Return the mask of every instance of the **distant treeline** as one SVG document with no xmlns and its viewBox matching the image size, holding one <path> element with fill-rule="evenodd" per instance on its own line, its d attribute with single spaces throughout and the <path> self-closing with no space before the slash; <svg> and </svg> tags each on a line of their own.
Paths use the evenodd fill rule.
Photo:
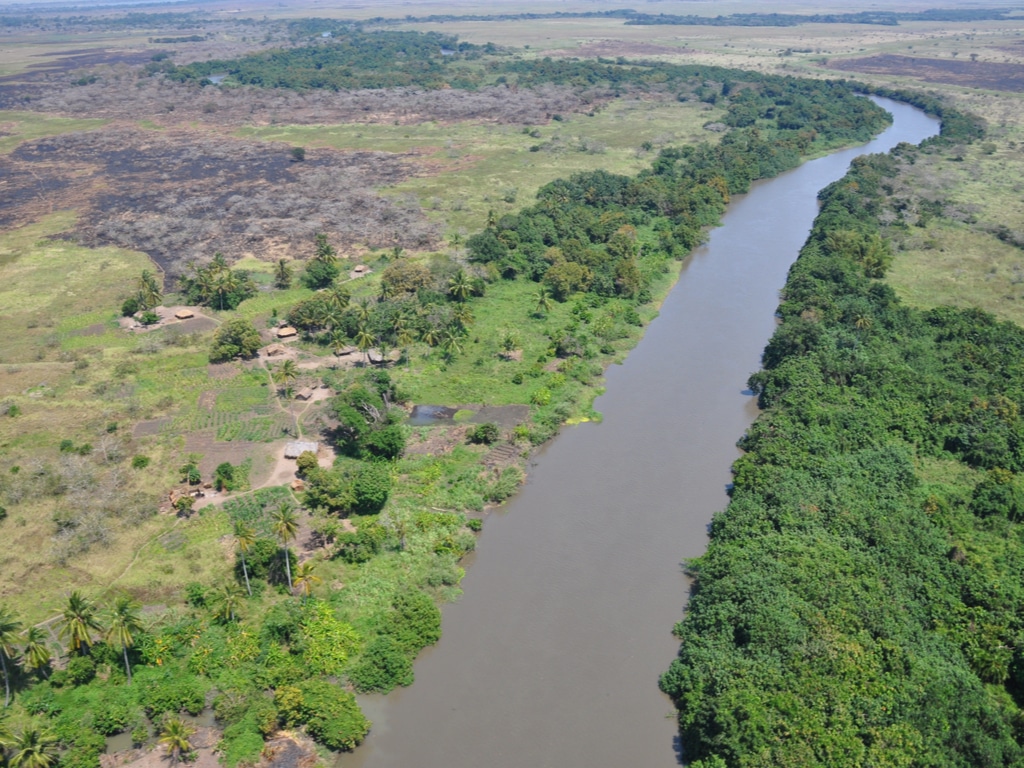
<svg viewBox="0 0 1024 768">
<path fill-rule="evenodd" d="M 814 14 L 746 13 L 712 16 L 641 13 L 633 9 L 625 8 L 605 11 L 570 11 L 546 13 L 440 14 L 423 16 L 407 15 L 401 18 L 379 17 L 346 23 L 377 25 L 405 23 L 490 22 L 602 18 L 621 18 L 629 25 L 755 26 L 780 27 L 814 23 L 833 24 L 862 24 L 895 26 L 902 22 L 922 21 L 967 22 L 1006 19 L 1012 11 L 999 9 L 932 9 L 921 11 L 869 11 L 846 13 Z M 339 25 L 337 20 L 307 19 L 291 24 L 293 32 L 316 34 Z"/>
<path fill-rule="evenodd" d="M 892 154 L 861 157 L 845 177 L 820 193 L 822 209 L 781 294 L 781 324 L 763 354 L 764 369 L 749 380 L 764 411 L 741 441 L 729 507 L 714 517 L 708 551 L 687 565 L 696 581 L 685 619 L 675 627 L 682 649 L 661 683 L 678 705 L 683 750 L 693 766 L 866 765 L 1008 766 L 1024 761 L 1024 527 L 1024 329 L 975 310 L 944 307 L 925 311 L 904 306 L 881 278 L 893 255 L 878 223 L 880 215 L 902 221 L 886 200 L 903 165 L 953 142 L 969 141 L 979 134 L 979 122 L 947 111 L 943 136 L 922 149 L 901 145 Z"/>
</svg>

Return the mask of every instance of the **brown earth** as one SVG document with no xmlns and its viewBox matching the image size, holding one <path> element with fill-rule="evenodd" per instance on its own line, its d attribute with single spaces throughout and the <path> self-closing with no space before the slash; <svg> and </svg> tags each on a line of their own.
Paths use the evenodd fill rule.
<svg viewBox="0 0 1024 768">
<path fill-rule="evenodd" d="M 428 222 L 415 202 L 382 197 L 374 189 L 400 181 L 419 171 L 414 155 L 359 151 L 309 150 L 304 162 L 293 162 L 287 145 L 243 140 L 185 130 L 156 132 L 116 125 L 104 130 L 74 133 L 24 143 L 8 156 L 0 156 L 0 227 L 9 228 L 33 221 L 56 210 L 73 209 L 81 214 L 74 236 L 85 245 L 116 245 L 146 252 L 168 273 L 180 274 L 186 262 L 220 251 L 232 258 L 250 255 L 269 260 L 306 253 L 317 232 L 327 232 L 342 249 L 359 245 L 420 249 L 435 246 L 439 236 L 437 226 Z"/>
<path fill-rule="evenodd" d="M 697 54 L 695 50 L 686 48 L 660 45 L 638 41 L 626 41 L 609 39 L 590 42 L 573 49 L 559 49 L 546 51 L 545 55 L 555 57 L 568 57 L 591 58 L 634 57 L 665 55 L 676 56 Z"/>
<path fill-rule="evenodd" d="M 830 69 L 876 74 L 908 76 L 928 82 L 952 84 L 967 87 L 1016 92 L 1024 91 L 1024 69 L 1021 65 L 956 59 L 929 59 L 887 54 L 864 58 L 829 61 Z"/>
</svg>

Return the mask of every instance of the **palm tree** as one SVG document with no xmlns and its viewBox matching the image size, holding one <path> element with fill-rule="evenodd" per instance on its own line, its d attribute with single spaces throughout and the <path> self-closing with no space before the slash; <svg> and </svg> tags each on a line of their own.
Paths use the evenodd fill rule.
<svg viewBox="0 0 1024 768">
<path fill-rule="evenodd" d="M 150 270 L 143 270 L 139 279 L 138 294 L 140 307 L 144 309 L 151 309 L 162 302 L 162 292 L 155 276 Z"/>
<path fill-rule="evenodd" d="M 63 614 L 60 636 L 67 638 L 72 651 L 82 653 L 91 643 L 91 632 L 101 630 L 93 604 L 78 591 L 73 591 L 69 597 L 68 602 Z"/>
<path fill-rule="evenodd" d="M 369 320 L 371 313 L 371 304 L 369 300 L 364 298 L 355 305 L 353 309 L 360 325 L 365 325 Z"/>
<path fill-rule="evenodd" d="M 430 324 L 422 334 L 422 339 L 428 346 L 433 347 L 437 346 L 441 340 L 441 336 L 440 329 Z"/>
<path fill-rule="evenodd" d="M 541 285 L 538 290 L 536 297 L 537 301 L 537 314 L 545 315 L 551 310 L 552 306 L 550 291 L 546 285 Z"/>
<path fill-rule="evenodd" d="M 322 579 L 314 573 L 316 566 L 314 562 L 307 561 L 299 564 L 296 572 L 295 585 L 303 596 L 304 601 L 309 597 L 313 586 L 322 582 Z"/>
<path fill-rule="evenodd" d="M 50 664 L 52 657 L 50 650 L 46 642 L 47 636 L 46 631 L 39 627 L 34 626 L 28 628 L 25 632 L 24 656 L 27 667 L 36 671 L 40 671 L 44 669 Z"/>
<path fill-rule="evenodd" d="M 6 606 L 0 606 L 0 666 L 3 672 L 5 687 L 5 707 L 10 705 L 10 683 L 7 665 L 9 659 L 14 664 L 16 644 L 20 640 L 19 635 L 22 624 Z"/>
<path fill-rule="evenodd" d="M 393 326 L 396 341 L 399 346 L 403 347 L 407 347 L 415 341 L 415 335 L 413 330 L 409 327 L 407 318 L 399 314 L 395 319 Z"/>
<path fill-rule="evenodd" d="M 469 306 L 464 304 L 458 304 L 453 310 L 452 315 L 453 319 L 457 322 L 461 329 L 466 330 L 473 323 L 474 319 L 472 312 Z"/>
<path fill-rule="evenodd" d="M 348 307 L 350 300 L 350 294 L 343 287 L 335 286 L 324 293 L 328 305 L 343 311 Z"/>
<path fill-rule="evenodd" d="M 235 291 L 239 286 L 239 282 L 237 276 L 229 270 L 226 269 L 219 273 L 213 285 L 213 291 L 218 296 L 219 302 L 219 309 L 223 312 L 225 297 Z"/>
<path fill-rule="evenodd" d="M 58 761 L 57 740 L 50 733 L 33 725 L 28 725 L 15 737 L 8 740 L 10 752 L 9 765 L 12 768 L 50 768 Z"/>
<path fill-rule="evenodd" d="M 241 591 L 235 582 L 229 582 L 220 588 L 217 592 L 216 599 L 218 606 L 216 616 L 221 619 L 234 622 L 236 619 L 236 611 L 241 603 L 242 595 Z"/>
<path fill-rule="evenodd" d="M 141 605 L 136 601 L 126 595 L 116 597 L 110 613 L 105 639 L 109 645 L 122 650 L 126 671 L 129 686 L 132 678 L 128 655 L 128 649 L 133 646 L 136 633 L 142 632 L 142 627 L 139 612 Z"/>
<path fill-rule="evenodd" d="M 314 259 L 322 262 L 326 264 L 336 264 L 338 260 L 336 249 L 328 243 L 326 234 L 319 233 L 315 235 L 316 241 L 316 251 Z"/>
<path fill-rule="evenodd" d="M 340 329 L 336 329 L 331 332 L 329 339 L 330 344 L 336 355 L 339 354 L 342 349 L 347 346 L 347 335 Z"/>
<path fill-rule="evenodd" d="M 190 737 L 195 733 L 195 729 L 178 717 L 171 717 L 164 723 L 158 741 L 166 746 L 174 765 L 180 760 L 182 754 L 191 751 L 192 747 Z"/>
<path fill-rule="evenodd" d="M 289 288 L 291 284 L 292 274 L 293 270 L 286 259 L 282 258 L 277 261 L 274 270 L 274 279 L 276 287 L 283 290 Z"/>
<path fill-rule="evenodd" d="M 382 281 L 380 285 L 379 301 L 384 302 L 388 301 L 394 297 L 396 293 L 394 286 L 390 281 Z"/>
<path fill-rule="evenodd" d="M 294 360 L 286 360 L 276 372 L 275 379 L 280 383 L 285 385 L 286 390 L 290 390 L 291 386 L 297 378 L 299 374 L 298 366 Z"/>
<path fill-rule="evenodd" d="M 460 269 L 448 280 L 448 285 L 449 293 L 456 301 L 463 302 L 467 300 L 471 294 L 472 290 L 472 284 L 464 270 Z"/>
<path fill-rule="evenodd" d="M 462 352 L 462 347 L 459 335 L 450 329 L 448 329 L 445 334 L 441 342 L 442 349 L 446 357 L 450 359 Z"/>
<path fill-rule="evenodd" d="M 370 348 L 374 345 L 375 340 L 372 334 L 371 335 L 364 325 L 360 325 L 354 339 L 356 346 L 363 352 L 366 357 L 366 363 L 370 362 L 368 353 Z"/>
<path fill-rule="evenodd" d="M 287 546 L 288 542 L 296 538 L 298 527 L 298 521 L 294 509 L 284 501 L 271 515 L 272 530 L 281 542 L 284 556 L 289 590 L 293 589 L 292 579 L 290 569 L 290 559 Z"/>
<path fill-rule="evenodd" d="M 248 596 L 252 597 L 251 587 L 247 571 L 247 564 L 244 556 L 255 546 L 256 540 L 256 536 L 253 528 L 242 521 L 237 521 L 234 526 L 234 534 L 240 555 L 243 568 L 243 574 L 245 579 Z"/>
</svg>

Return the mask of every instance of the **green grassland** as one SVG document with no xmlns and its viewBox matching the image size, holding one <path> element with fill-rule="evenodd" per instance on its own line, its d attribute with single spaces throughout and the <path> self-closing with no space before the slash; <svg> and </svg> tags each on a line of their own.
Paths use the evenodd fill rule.
<svg viewBox="0 0 1024 768">
<path fill-rule="evenodd" d="M 660 146 L 716 140 L 717 135 L 703 130 L 702 125 L 718 120 L 723 112 L 708 105 L 656 99 L 646 100 L 620 99 L 590 115 L 573 115 L 547 125 L 526 127 L 467 123 L 447 124 L 433 122 L 415 126 L 373 125 L 282 126 L 248 127 L 237 131 L 242 137 L 285 142 L 296 146 L 409 153 L 425 158 L 431 171 L 391 187 L 393 194 L 414 194 L 430 215 L 444 222 L 450 231 L 475 231 L 483 226 L 490 210 L 502 215 L 530 203 L 537 189 L 552 180 L 599 167 L 614 173 L 632 174 L 647 166 Z M 640 149 L 648 141 L 652 150 Z"/>
<path fill-rule="evenodd" d="M 0 111 L 0 154 L 8 153 L 25 141 L 77 131 L 93 130 L 106 125 L 109 121 L 100 119 L 56 117 L 40 113 L 7 111 Z"/>
</svg>

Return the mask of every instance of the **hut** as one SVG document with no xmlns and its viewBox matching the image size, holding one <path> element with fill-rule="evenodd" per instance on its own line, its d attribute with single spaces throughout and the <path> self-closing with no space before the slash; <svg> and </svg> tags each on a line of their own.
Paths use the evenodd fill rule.
<svg viewBox="0 0 1024 768">
<path fill-rule="evenodd" d="M 349 345 L 336 349 L 334 353 L 335 356 L 342 357 L 348 356 L 354 353 L 359 351 L 358 347 Z"/>
<path fill-rule="evenodd" d="M 293 338 L 297 336 L 297 330 L 293 327 L 288 325 L 280 327 L 277 331 L 277 338 Z"/>
<path fill-rule="evenodd" d="M 184 320 L 193 318 L 196 314 L 190 309 L 186 308 L 182 308 L 175 312 L 174 317 L 178 320 Z"/>
<path fill-rule="evenodd" d="M 352 271 L 358 275 L 362 275 L 366 274 L 370 271 L 368 266 L 360 264 L 354 267 Z"/>
<path fill-rule="evenodd" d="M 271 345 L 266 348 L 265 352 L 268 357 L 277 356 L 287 353 L 287 348 L 283 345 L 279 343 L 276 343 Z"/>
<path fill-rule="evenodd" d="M 308 401 L 313 395 L 313 390 L 309 386 L 298 391 L 295 396 L 297 400 Z"/>
<path fill-rule="evenodd" d="M 307 452 L 317 453 L 319 446 L 318 442 L 312 441 L 294 441 L 286 444 L 284 453 L 284 457 L 288 459 L 297 459 L 302 453 Z"/>
</svg>

